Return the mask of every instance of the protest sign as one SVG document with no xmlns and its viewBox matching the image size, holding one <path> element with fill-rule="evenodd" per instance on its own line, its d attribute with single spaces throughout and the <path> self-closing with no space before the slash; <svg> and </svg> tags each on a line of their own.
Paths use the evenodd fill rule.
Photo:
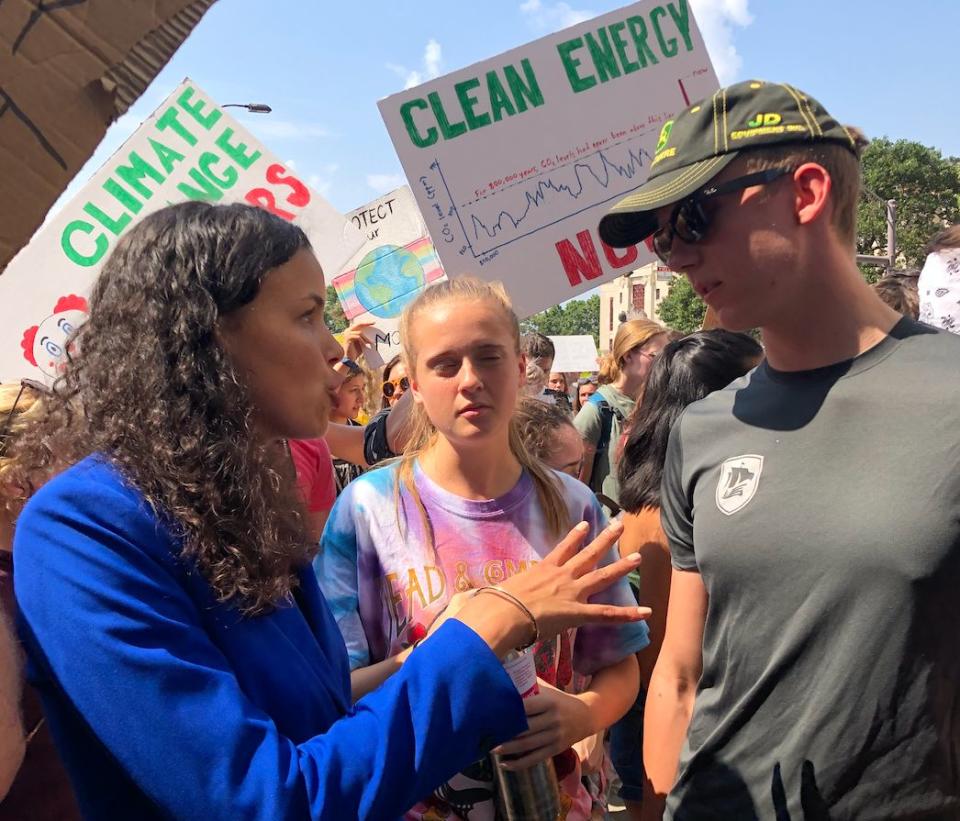
<svg viewBox="0 0 960 821">
<path fill-rule="evenodd" d="M 594 339 L 591 335 L 563 335 L 563 336 L 549 336 L 555 347 L 555 355 L 552 372 L 574 373 L 595 372 L 599 369 L 597 348 Z"/>
<path fill-rule="evenodd" d="M 372 340 L 384 362 L 400 352 L 399 333 L 399 317 L 404 307 L 427 285 L 443 278 L 443 270 L 416 203 L 409 187 L 404 186 L 345 215 L 357 228 L 366 233 L 367 241 L 332 282 L 349 323 L 372 322 L 377 330 Z"/>
<path fill-rule="evenodd" d="M 652 259 L 644 245 L 618 250 L 602 245 L 595 228 L 608 207 L 644 182 L 659 136 L 677 112 L 714 91 L 719 85 L 687 0 L 656 3 L 648 0 L 602 16 L 382 100 L 380 110 L 448 277 L 469 273 L 504 282 L 522 318 L 566 300 Z"/>
<path fill-rule="evenodd" d="M 39 379 L 55 377 L 61 367 L 68 335 L 85 316 L 87 295 L 110 250 L 136 220 L 169 204 L 189 200 L 250 203 L 296 223 L 305 231 L 324 270 L 337 272 L 363 242 L 363 235 L 333 207 L 313 191 L 191 81 L 186 79 L 122 146 L 63 210 L 49 221 L 0 276 L 0 379 L 7 381 L 25 376 Z"/>
<path fill-rule="evenodd" d="M 149 3 L 120 0 L 61 0 L 57 2 L 12 1 L 0 3 L 0 272 L 37 229 L 53 203 L 90 156 L 109 126 L 139 97 L 215 0 L 157 0 Z"/>
</svg>

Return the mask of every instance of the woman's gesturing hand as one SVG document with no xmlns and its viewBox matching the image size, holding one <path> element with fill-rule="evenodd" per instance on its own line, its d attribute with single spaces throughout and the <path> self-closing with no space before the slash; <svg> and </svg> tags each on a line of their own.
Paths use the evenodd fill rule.
<svg viewBox="0 0 960 821">
<path fill-rule="evenodd" d="M 635 553 L 599 568 L 597 564 L 608 555 L 623 529 L 621 522 L 613 522 L 582 550 L 578 550 L 589 529 L 587 522 L 581 522 L 539 563 L 528 570 L 504 581 L 500 586 L 523 602 L 535 618 L 541 635 L 547 637 L 554 636 L 564 630 L 587 623 L 626 623 L 644 619 L 650 615 L 650 608 L 589 603 L 588 599 L 640 566 L 640 555 Z"/>
<path fill-rule="evenodd" d="M 540 636 L 551 637 L 567 629 L 590 623 L 620 624 L 646 619 L 651 613 L 650 608 L 589 603 L 589 598 L 608 587 L 640 565 L 640 554 L 632 554 L 597 569 L 597 565 L 609 552 L 624 528 L 619 522 L 612 523 L 584 549 L 578 550 L 590 528 L 582 521 L 539 563 L 503 582 L 499 587 L 521 602 L 534 617 Z M 456 617 L 476 631 L 498 655 L 502 656 L 512 649 L 529 644 L 534 637 L 530 616 L 506 597 L 479 594 L 465 604 Z"/>
</svg>

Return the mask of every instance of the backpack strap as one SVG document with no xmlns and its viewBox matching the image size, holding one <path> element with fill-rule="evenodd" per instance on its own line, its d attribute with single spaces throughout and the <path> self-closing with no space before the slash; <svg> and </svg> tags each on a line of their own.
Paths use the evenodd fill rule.
<svg viewBox="0 0 960 821">
<path fill-rule="evenodd" d="M 590 486 L 593 491 L 599 491 L 602 480 L 597 481 L 597 469 L 601 456 L 608 451 L 611 439 L 613 419 L 616 415 L 622 426 L 624 419 L 623 414 L 613 406 L 597 391 L 589 397 L 588 402 L 596 406 L 599 412 L 601 421 L 601 431 L 596 447 L 591 474 Z"/>
</svg>

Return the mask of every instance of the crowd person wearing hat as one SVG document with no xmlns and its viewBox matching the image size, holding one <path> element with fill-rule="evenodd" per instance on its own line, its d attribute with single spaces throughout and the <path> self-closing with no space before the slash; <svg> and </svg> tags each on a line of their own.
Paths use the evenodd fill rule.
<svg viewBox="0 0 960 821">
<path fill-rule="evenodd" d="M 44 399 L 45 415 L 27 435 L 40 441 L 57 431 L 72 431 L 61 457 L 73 464 L 34 493 L 17 520 L 14 545 L 16 596 L 30 670 L 85 818 L 294 819 L 394 818 L 475 758 L 528 729 L 523 702 L 500 661 L 510 650 L 588 622 L 623 623 L 642 619 L 649 611 L 587 601 L 639 564 L 632 558 L 593 570 L 620 533 L 613 525 L 580 551 L 587 526 L 577 526 L 537 565 L 500 583 L 496 595 L 477 595 L 429 635 L 382 686 L 353 705 L 345 646 L 309 563 L 317 548 L 308 538 L 284 440 L 322 437 L 342 378 L 333 368 L 344 353 L 323 322 L 325 277 L 302 230 L 257 207 L 190 202 L 164 208 L 143 218 L 118 241 L 92 290 L 89 318 L 77 332 L 75 349 L 55 394 Z"/>
<path fill-rule="evenodd" d="M 920 274 L 918 286 L 920 295 L 920 321 L 954 333 L 960 333 L 960 223 L 938 232 L 929 242 L 924 266 Z"/>
<path fill-rule="evenodd" d="M 862 136 L 839 124 L 815 99 L 789 85 L 750 81 L 719 90 L 664 125 L 647 181 L 606 215 L 598 228 L 605 243 L 622 248 L 651 238 L 656 253 L 672 270 L 685 274 L 725 329 L 762 331 L 767 360 L 750 374 L 687 408 L 671 431 L 661 487 L 662 521 L 673 563 L 665 636 L 646 704 L 643 759 L 656 796 L 645 796 L 646 818 L 668 818 L 774 819 L 960 818 L 960 596 L 960 379 L 960 340 L 897 314 L 865 283 L 854 261 Z"/>
</svg>

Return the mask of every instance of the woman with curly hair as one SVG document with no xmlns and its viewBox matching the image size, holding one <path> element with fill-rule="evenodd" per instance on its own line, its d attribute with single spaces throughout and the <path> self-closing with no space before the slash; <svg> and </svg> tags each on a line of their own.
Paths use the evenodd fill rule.
<svg viewBox="0 0 960 821">
<path fill-rule="evenodd" d="M 344 354 L 323 322 L 325 277 L 301 229 L 250 206 L 184 203 L 148 215 L 119 240 L 92 292 L 89 319 L 77 333 L 77 348 L 34 436 L 40 441 L 79 408 L 70 456 L 81 460 L 43 486 L 26 505 L 17 522 L 15 580 L 24 641 L 55 737 L 87 818 L 295 819 L 394 818 L 458 769 L 527 727 L 521 699 L 498 661 L 511 649 L 586 621 L 624 622 L 643 618 L 645 611 L 588 604 L 586 598 L 638 564 L 633 557 L 597 572 L 591 568 L 620 532 L 612 528 L 578 553 L 586 528 L 573 530 L 539 566 L 503 582 L 496 595 L 476 595 L 411 653 L 400 671 L 353 706 L 345 647 L 309 564 L 316 547 L 308 539 L 285 440 L 323 435 L 341 378 L 332 368 Z"/>
</svg>

